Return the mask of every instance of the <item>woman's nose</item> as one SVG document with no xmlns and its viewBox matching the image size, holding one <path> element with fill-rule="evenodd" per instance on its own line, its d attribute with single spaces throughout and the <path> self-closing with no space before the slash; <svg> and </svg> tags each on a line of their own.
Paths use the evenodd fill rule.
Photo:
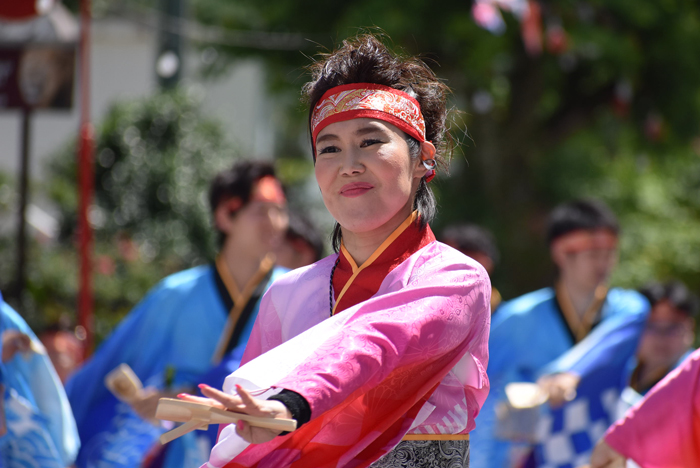
<svg viewBox="0 0 700 468">
<path fill-rule="evenodd" d="M 341 173 L 347 175 L 351 175 L 358 174 L 364 172 L 365 167 L 362 161 L 362 157 L 361 152 L 357 149 L 348 149 L 350 150 L 343 151 L 341 161 L 342 166 L 341 169 Z"/>
</svg>

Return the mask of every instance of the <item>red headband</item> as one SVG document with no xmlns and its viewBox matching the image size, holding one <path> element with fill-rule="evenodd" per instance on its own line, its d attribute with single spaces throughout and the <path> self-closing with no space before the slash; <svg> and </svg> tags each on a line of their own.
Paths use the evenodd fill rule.
<svg viewBox="0 0 700 468">
<path fill-rule="evenodd" d="M 264 176 L 258 180 L 254 188 L 251 197 L 251 201 L 260 201 L 281 204 L 285 204 L 286 200 L 281 183 L 273 176 Z"/>
<path fill-rule="evenodd" d="M 315 159 L 315 143 L 319 132 L 330 124 L 357 118 L 372 118 L 388 122 L 400 129 L 420 142 L 425 141 L 425 123 L 418 101 L 405 92 L 383 85 L 368 83 L 353 83 L 332 88 L 323 95 L 314 108 L 311 120 L 311 128 Z"/>
<path fill-rule="evenodd" d="M 603 228 L 590 230 L 581 229 L 573 231 L 557 238 L 553 242 L 551 246 L 552 252 L 574 253 L 587 250 L 600 249 L 613 249 L 617 248 L 618 242 L 618 236 L 613 231 Z"/>
<path fill-rule="evenodd" d="M 265 176 L 257 180 L 254 184 L 249 202 L 258 201 L 278 204 L 282 205 L 286 204 L 286 199 L 280 182 L 275 177 L 270 175 L 271 176 Z M 227 204 L 229 211 L 234 212 L 242 207 L 243 203 L 240 197 L 236 196 L 228 200 Z"/>
</svg>

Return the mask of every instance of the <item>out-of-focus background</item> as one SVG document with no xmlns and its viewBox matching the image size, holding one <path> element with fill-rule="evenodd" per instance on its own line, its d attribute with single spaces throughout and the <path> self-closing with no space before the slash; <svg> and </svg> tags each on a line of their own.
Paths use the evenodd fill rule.
<svg viewBox="0 0 700 468">
<path fill-rule="evenodd" d="M 597 197 L 607 202 L 621 219 L 621 261 L 612 281 L 616 286 L 637 287 L 651 279 L 679 278 L 697 293 L 700 287 L 700 4 L 687 0 L 487 0 L 469 1 L 169 0 L 97 0 L 92 3 L 89 70 L 90 112 L 95 128 L 95 195 L 88 217 L 95 234 L 93 276 L 96 333 L 99 342 L 158 279 L 188 266 L 211 261 L 214 247 L 205 193 L 212 174 L 240 158 L 275 159 L 293 206 L 302 209 L 329 232 L 332 222 L 324 209 L 314 181 L 306 126 L 307 112 L 299 97 L 313 56 L 362 31 L 383 31 L 392 49 L 420 55 L 452 89 L 452 136 L 457 145 L 449 171 L 441 171 L 433 183 L 440 206 L 433 230 L 461 221 L 478 223 L 494 231 L 502 257 L 492 279 L 505 299 L 550 284 L 554 275 L 544 239 L 545 216 L 556 203 L 576 197 Z M 0 291 L 39 330 L 60 321 L 75 322 L 78 284 L 76 147 L 82 94 L 78 65 L 79 0 L 47 3 L 45 10 L 29 19 L 0 19 Z M 52 64 L 53 82 L 20 90 L 39 107 L 28 112 L 12 104 L 7 67 L 22 60 L 26 67 Z M 23 154 L 28 165 L 26 254 L 17 242 Z M 27 41 L 53 44 L 53 53 L 25 53 Z"/>
</svg>

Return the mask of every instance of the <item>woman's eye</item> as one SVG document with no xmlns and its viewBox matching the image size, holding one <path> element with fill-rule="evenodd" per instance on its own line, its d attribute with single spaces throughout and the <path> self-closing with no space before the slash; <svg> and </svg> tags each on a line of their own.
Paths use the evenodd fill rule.
<svg viewBox="0 0 700 468">
<path fill-rule="evenodd" d="M 331 145 L 320 149 L 318 150 L 318 154 L 335 153 L 340 151 L 338 147 L 334 146 Z"/>
<path fill-rule="evenodd" d="M 360 146 L 361 147 L 367 147 L 376 144 L 381 143 L 381 141 L 377 139 L 365 139 L 367 140 L 363 140 Z"/>
</svg>

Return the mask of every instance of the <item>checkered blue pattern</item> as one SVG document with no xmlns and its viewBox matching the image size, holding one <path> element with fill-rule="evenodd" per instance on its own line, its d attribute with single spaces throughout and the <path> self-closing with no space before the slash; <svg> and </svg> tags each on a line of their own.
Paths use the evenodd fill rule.
<svg viewBox="0 0 700 468">
<path fill-rule="evenodd" d="M 577 398 L 559 409 L 551 411 L 542 417 L 537 428 L 537 438 L 539 442 L 535 447 L 535 456 L 538 468 L 574 468 L 588 464 L 591 452 L 595 444 L 603 435 L 612 422 L 619 395 L 619 388 L 609 388 L 592 396 L 580 393 Z"/>
</svg>

